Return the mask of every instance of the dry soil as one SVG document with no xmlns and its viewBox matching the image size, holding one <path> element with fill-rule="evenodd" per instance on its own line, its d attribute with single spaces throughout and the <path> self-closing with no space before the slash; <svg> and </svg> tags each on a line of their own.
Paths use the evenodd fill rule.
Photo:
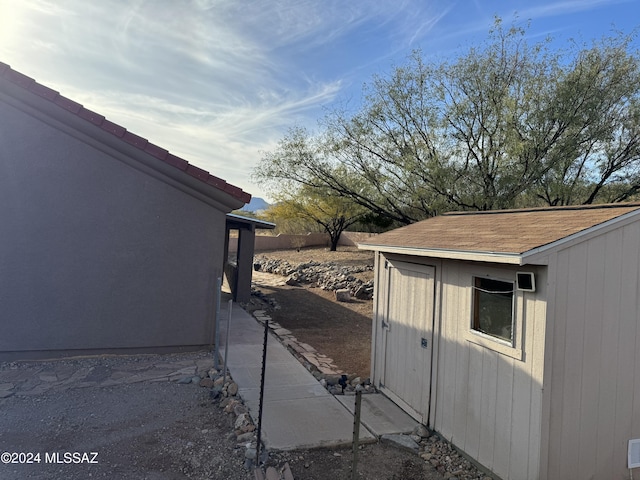
<svg viewBox="0 0 640 480">
<path fill-rule="evenodd" d="M 312 284 L 296 286 L 283 285 L 279 286 L 258 285 L 258 289 L 266 296 L 275 300 L 278 308 L 254 298 L 248 309 L 266 309 L 273 320 L 292 332 L 298 340 L 312 346 L 319 352 L 333 359 L 336 366 L 344 372 L 353 373 L 364 378 L 370 375 L 372 300 L 361 300 L 353 299 L 349 302 L 336 302 L 334 292 L 323 290 Z M 341 247 L 337 252 L 331 252 L 324 248 L 313 248 L 260 252 L 259 254 L 270 258 L 284 260 L 294 265 L 310 261 L 327 262 L 348 266 L 373 265 L 373 253 L 352 247 Z M 365 280 L 373 279 L 373 271 L 353 275 Z"/>
</svg>

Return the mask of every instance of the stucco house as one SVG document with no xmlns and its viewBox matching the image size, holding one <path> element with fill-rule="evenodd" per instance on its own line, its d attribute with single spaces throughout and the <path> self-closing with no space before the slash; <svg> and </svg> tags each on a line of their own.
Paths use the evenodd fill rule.
<svg viewBox="0 0 640 480">
<path fill-rule="evenodd" d="M 0 218 L 3 222 L 0 237 L 0 360 L 105 352 L 156 352 L 198 348 L 213 342 L 216 284 L 224 268 L 227 213 L 248 203 L 251 195 L 134 134 L 0 62 Z"/>
<path fill-rule="evenodd" d="M 445 214 L 379 235 L 359 247 L 375 251 L 376 286 L 372 348 L 372 379 L 375 385 L 417 419 L 436 431 L 501 479 L 629 479 L 627 456 L 630 440 L 640 439 L 640 204 L 609 205 Z"/>
</svg>

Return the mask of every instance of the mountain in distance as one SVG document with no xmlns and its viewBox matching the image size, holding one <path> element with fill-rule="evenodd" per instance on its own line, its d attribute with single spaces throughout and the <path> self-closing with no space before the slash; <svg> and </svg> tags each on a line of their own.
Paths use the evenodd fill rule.
<svg viewBox="0 0 640 480">
<path fill-rule="evenodd" d="M 249 212 L 256 213 L 260 211 L 265 210 L 271 205 L 262 198 L 258 197 L 252 197 L 251 201 L 242 208 L 243 211 L 247 211 Z"/>
</svg>

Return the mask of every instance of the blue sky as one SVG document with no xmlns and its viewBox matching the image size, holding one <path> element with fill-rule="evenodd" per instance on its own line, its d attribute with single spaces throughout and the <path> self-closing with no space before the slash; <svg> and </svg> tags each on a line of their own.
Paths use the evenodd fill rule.
<svg viewBox="0 0 640 480">
<path fill-rule="evenodd" d="M 587 42 L 610 33 L 613 28 L 629 33 L 640 24 L 640 0 L 463 0 L 185 0 L 0 0 L 0 61 L 100 113 L 115 122 L 256 196 L 266 196 L 249 178 L 263 151 L 272 149 L 290 126 L 301 125 L 314 129 L 326 110 L 345 101 L 358 105 L 363 84 L 375 74 L 389 73 L 394 65 L 402 64 L 413 49 L 420 47 L 425 54 L 443 58 L 455 56 L 486 37 L 496 14 L 510 24 L 516 11 L 520 23 L 530 22 L 529 34 L 534 42 L 551 34 L 559 46 L 572 37 Z"/>
</svg>

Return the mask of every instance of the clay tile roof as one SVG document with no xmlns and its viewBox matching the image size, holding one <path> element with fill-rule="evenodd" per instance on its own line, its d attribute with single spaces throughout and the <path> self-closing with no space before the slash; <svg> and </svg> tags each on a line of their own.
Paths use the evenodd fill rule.
<svg viewBox="0 0 640 480">
<path fill-rule="evenodd" d="M 216 188 L 245 203 L 250 201 L 251 195 L 239 188 L 229 184 L 206 171 L 190 164 L 185 160 L 150 142 L 146 139 L 130 132 L 123 127 L 106 119 L 102 115 L 85 108 L 80 104 L 61 95 L 56 91 L 38 83 L 34 79 L 14 70 L 7 64 L 0 62 L 0 77 L 12 83 L 21 87 L 25 90 L 46 100 L 96 126 L 112 134 L 116 137 L 156 158 L 185 172 L 212 187 Z"/>
<path fill-rule="evenodd" d="M 78 116 L 94 124 L 95 125 L 100 126 L 105 121 L 105 117 L 90 110 L 83 107 L 78 113 Z"/>
<path fill-rule="evenodd" d="M 370 247 L 395 247 L 422 250 L 440 250 L 464 252 L 519 254 L 544 246 L 586 230 L 623 215 L 640 209 L 640 203 L 619 203 L 592 206 L 555 207 L 531 209 L 478 212 L 453 212 L 441 215 L 378 235 L 362 245 Z"/>
</svg>

